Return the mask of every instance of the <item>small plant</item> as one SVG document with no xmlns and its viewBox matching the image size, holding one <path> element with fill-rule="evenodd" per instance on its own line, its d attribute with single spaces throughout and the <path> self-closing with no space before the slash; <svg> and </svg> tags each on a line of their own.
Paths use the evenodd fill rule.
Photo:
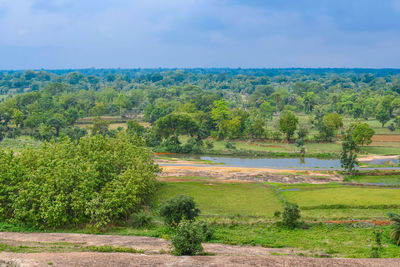
<svg viewBox="0 0 400 267">
<path fill-rule="evenodd" d="M 194 199 L 192 197 L 184 195 L 179 195 L 169 199 L 162 204 L 160 208 L 160 214 L 164 219 L 167 224 L 174 227 L 178 225 L 183 218 L 189 221 L 195 219 L 199 215 L 200 211 L 196 206 Z"/>
<path fill-rule="evenodd" d="M 274 213 L 274 217 L 277 219 L 280 218 L 281 214 L 282 214 L 281 211 L 276 210 Z"/>
<path fill-rule="evenodd" d="M 388 129 L 392 132 L 396 130 L 396 128 L 394 124 L 395 123 L 391 123 L 388 127 Z"/>
<path fill-rule="evenodd" d="M 186 220 L 182 220 L 177 227 L 175 235 L 171 239 L 171 243 L 174 249 L 172 253 L 179 256 L 184 255 L 195 255 L 203 252 L 203 248 L 201 243 L 204 239 L 204 235 L 202 227 L 197 223 Z"/>
<path fill-rule="evenodd" d="M 210 140 L 206 140 L 205 143 L 207 149 L 213 149 L 214 147 L 214 143 Z"/>
<path fill-rule="evenodd" d="M 211 240 L 214 233 L 215 233 L 215 229 L 211 227 L 210 226 L 207 222 L 203 221 L 198 221 L 194 223 L 199 226 L 202 230 L 203 236 L 203 240 L 208 241 L 210 241 Z"/>
<path fill-rule="evenodd" d="M 398 245 L 400 245 L 400 215 L 398 214 L 393 213 L 389 213 L 388 215 L 390 219 L 393 223 L 392 226 L 392 230 L 390 238 Z"/>
<path fill-rule="evenodd" d="M 234 144 L 233 142 L 229 140 L 229 142 L 228 140 L 225 144 L 225 148 L 235 150 L 236 148 L 235 142 Z"/>
<path fill-rule="evenodd" d="M 375 244 L 371 247 L 371 251 L 370 258 L 380 258 L 380 256 L 382 248 L 382 232 L 380 231 L 374 231 L 375 239 Z"/>
<path fill-rule="evenodd" d="M 300 224 L 299 219 L 301 218 L 300 211 L 300 210 L 297 204 L 293 203 L 287 203 L 284 209 L 282 219 L 282 225 L 283 225 L 290 228 L 295 228 L 299 226 Z"/>
<path fill-rule="evenodd" d="M 152 224 L 153 218 L 151 214 L 143 211 L 144 212 L 140 212 L 133 215 L 133 221 L 132 226 L 136 228 L 143 228 L 150 227 Z"/>
</svg>

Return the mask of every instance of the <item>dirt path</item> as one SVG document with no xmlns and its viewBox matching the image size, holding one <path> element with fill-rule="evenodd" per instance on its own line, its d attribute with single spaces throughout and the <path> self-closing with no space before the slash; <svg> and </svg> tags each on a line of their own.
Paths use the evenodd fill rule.
<svg viewBox="0 0 400 267">
<path fill-rule="evenodd" d="M 33 253 L 22 253 L 0 252 L 0 266 L 13 266 L 17 267 L 34 266 L 153 266 L 400 266 L 400 259 L 327 259 L 290 256 L 275 256 L 270 253 L 276 253 L 293 255 L 294 251 L 286 248 L 278 249 L 271 248 L 231 246 L 218 244 L 204 244 L 204 249 L 215 256 L 178 257 L 167 254 L 160 254 L 160 251 L 168 250 L 168 243 L 164 240 L 155 238 L 131 236 L 95 235 L 58 233 L 51 234 L 43 233 L 18 233 L 0 232 L 0 239 L 9 244 L 13 242 L 26 242 L 57 243 L 64 242 L 98 246 L 105 245 L 132 247 L 145 250 L 145 253 L 113 253 L 81 252 L 51 253 L 47 252 Z"/>
</svg>

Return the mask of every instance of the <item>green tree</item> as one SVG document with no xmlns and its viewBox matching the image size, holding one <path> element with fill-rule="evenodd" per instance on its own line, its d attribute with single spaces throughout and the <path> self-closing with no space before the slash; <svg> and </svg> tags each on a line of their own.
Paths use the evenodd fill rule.
<svg viewBox="0 0 400 267">
<path fill-rule="evenodd" d="M 260 106 L 259 108 L 260 114 L 264 120 L 271 119 L 272 119 L 272 115 L 274 111 L 274 109 L 270 104 L 269 102 L 263 102 Z"/>
<path fill-rule="evenodd" d="M 60 114 L 57 113 L 52 116 L 52 118 L 46 123 L 50 126 L 54 128 L 56 132 L 56 136 L 59 136 L 60 129 L 66 126 L 66 120 L 64 116 Z"/>
<path fill-rule="evenodd" d="M 282 133 L 286 134 L 286 138 L 288 142 L 289 142 L 292 135 L 293 135 L 297 128 L 298 122 L 298 118 L 290 111 L 286 111 L 282 113 L 279 120 L 279 129 Z"/>
<path fill-rule="evenodd" d="M 110 123 L 107 121 L 103 120 L 99 117 L 94 117 L 92 120 L 92 124 L 91 131 L 92 135 L 101 134 L 102 136 L 106 136 L 109 132 L 108 128 Z"/>
<path fill-rule="evenodd" d="M 90 109 L 90 114 L 93 116 L 100 116 L 105 114 L 106 113 L 106 109 L 105 104 L 100 102 L 96 102 L 94 107 Z"/>
<path fill-rule="evenodd" d="M 14 121 L 16 126 L 18 127 L 22 127 L 24 118 L 24 114 L 19 110 L 14 108 L 12 117 Z"/>
<path fill-rule="evenodd" d="M 0 168 L 0 203 L 1 215 L 18 223 L 43 228 L 55 228 L 88 224 L 96 228 L 100 228 L 109 222 L 118 223 L 127 221 L 131 214 L 139 210 L 140 205 L 146 202 L 154 191 L 156 174 L 159 170 L 158 166 L 154 164 L 153 156 L 144 146 L 143 140 L 128 137 L 124 132 L 120 132 L 115 138 L 104 137 L 100 135 L 83 137 L 76 143 L 67 138 L 59 142 L 45 142 L 37 148 L 26 148 L 20 151 L 18 156 L 0 149 L 0 163 L 7 168 Z"/>
<path fill-rule="evenodd" d="M 375 131 L 366 123 L 359 123 L 361 124 L 357 124 L 357 125 L 352 132 L 352 138 L 354 141 L 356 145 L 367 145 L 371 143 L 372 142 L 372 138 L 375 133 Z"/>
<path fill-rule="evenodd" d="M 218 101 L 214 101 L 214 107 L 211 111 L 211 115 L 212 119 L 216 122 L 218 129 L 218 137 L 220 138 L 224 138 L 226 134 L 227 130 L 228 120 L 229 120 L 231 115 L 228 106 L 228 102 L 224 99 L 222 99 Z"/>
<path fill-rule="evenodd" d="M 340 114 L 334 113 L 328 113 L 323 116 L 322 120 L 322 124 L 317 125 L 320 132 L 319 137 L 324 140 L 328 141 L 332 139 L 339 128 L 343 126 L 342 118 Z"/>
<path fill-rule="evenodd" d="M 172 135 L 175 137 L 177 137 L 182 134 L 190 134 L 191 136 L 195 135 L 198 131 L 199 127 L 197 123 L 190 115 L 186 114 L 171 113 L 163 117 L 156 121 L 155 126 L 156 124 L 156 131 L 162 136 L 166 138 Z"/>
<path fill-rule="evenodd" d="M 144 134 L 145 128 L 144 126 L 140 125 L 138 121 L 134 119 L 131 119 L 127 121 L 127 130 L 128 134 L 132 135 L 135 134 L 139 136 L 142 136 Z"/>
<path fill-rule="evenodd" d="M 355 167 L 358 166 L 357 156 L 358 148 L 356 143 L 353 139 L 353 132 L 356 126 L 356 125 L 352 124 L 342 135 L 343 136 L 342 147 L 341 157 L 340 159 L 341 165 L 345 170 L 351 174 L 355 174 Z"/>
<path fill-rule="evenodd" d="M 160 214 L 164 219 L 167 224 L 173 226 L 177 226 L 184 219 L 189 220 L 193 220 L 200 214 L 200 210 L 196 207 L 196 203 L 192 197 L 184 195 L 178 195 L 174 197 L 167 200 L 161 205 L 160 210 Z"/>
<path fill-rule="evenodd" d="M 380 104 L 381 105 L 378 105 L 376 113 L 376 119 L 381 123 L 382 127 L 383 128 L 385 124 L 389 121 L 391 117 L 390 115 L 390 111 L 384 106 Z"/>
</svg>

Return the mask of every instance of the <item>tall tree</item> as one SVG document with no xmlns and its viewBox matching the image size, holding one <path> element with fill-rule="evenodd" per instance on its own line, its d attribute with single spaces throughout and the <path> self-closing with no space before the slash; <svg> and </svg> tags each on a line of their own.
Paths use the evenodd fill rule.
<svg viewBox="0 0 400 267">
<path fill-rule="evenodd" d="M 286 138 L 288 142 L 289 142 L 292 135 L 293 135 L 297 128 L 298 123 L 298 119 L 295 115 L 295 114 L 290 111 L 286 111 L 282 113 L 279 120 L 279 129 L 282 133 L 286 134 Z"/>
</svg>

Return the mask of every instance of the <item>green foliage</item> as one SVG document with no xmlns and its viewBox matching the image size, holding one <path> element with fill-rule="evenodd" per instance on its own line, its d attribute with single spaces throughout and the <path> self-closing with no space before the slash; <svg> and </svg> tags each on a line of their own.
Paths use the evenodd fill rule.
<svg viewBox="0 0 400 267">
<path fill-rule="evenodd" d="M 225 148 L 233 150 L 237 149 L 236 148 L 235 143 L 231 142 L 233 141 L 228 140 L 225 144 Z"/>
<path fill-rule="evenodd" d="M 392 132 L 396 130 L 396 128 L 394 124 L 395 123 L 391 123 L 388 127 L 388 129 Z"/>
<path fill-rule="evenodd" d="M 198 224 L 198 223 L 191 221 L 186 220 L 182 220 L 177 227 L 175 235 L 171 239 L 171 243 L 174 249 L 173 252 L 174 254 L 179 256 L 186 255 L 195 255 L 203 252 L 203 248 L 201 243 L 204 239 L 204 234 L 203 227 Z"/>
<path fill-rule="evenodd" d="M 351 174 L 355 174 L 355 167 L 358 166 L 357 156 L 358 148 L 356 143 L 353 138 L 353 133 L 355 127 L 356 127 L 353 123 L 346 131 L 343 135 L 342 150 L 340 159 L 341 165 L 345 170 Z"/>
<path fill-rule="evenodd" d="M 0 207 L 2 216 L 15 222 L 45 228 L 56 228 L 72 225 L 87 224 L 95 230 L 101 228 L 110 222 L 126 221 L 131 214 L 137 211 L 139 205 L 146 201 L 149 196 L 154 192 L 156 172 L 160 170 L 154 163 L 151 153 L 145 148 L 142 139 L 130 139 L 125 133 L 119 133 L 116 138 L 104 137 L 100 135 L 82 137 L 77 144 L 67 138 L 58 143 L 53 141 L 44 143 L 38 148 L 26 148 L 20 151 L 18 156 L 14 155 L 13 151 L 0 150 Z"/>
<path fill-rule="evenodd" d="M 92 120 L 92 125 L 91 129 L 92 135 L 101 134 L 103 137 L 107 135 L 109 132 L 108 128 L 110 123 L 108 121 L 100 119 L 102 118 L 100 117 L 94 117 Z"/>
<path fill-rule="evenodd" d="M 275 211 L 274 214 L 275 219 L 276 218 L 280 218 L 280 217 L 282 213 L 281 211 Z"/>
<path fill-rule="evenodd" d="M 214 143 L 210 140 L 206 140 L 205 143 L 207 149 L 212 149 L 214 147 Z"/>
<path fill-rule="evenodd" d="M 300 219 L 301 218 L 300 211 L 300 210 L 297 204 L 293 203 L 286 203 L 282 216 L 282 225 L 285 226 L 289 228 L 295 228 L 300 226 L 299 218 Z"/>
<path fill-rule="evenodd" d="M 148 228 L 148 227 L 152 226 L 153 221 L 153 217 L 151 213 L 143 211 L 134 214 L 133 217 L 132 223 L 133 227 L 138 228 Z"/>
<path fill-rule="evenodd" d="M 175 197 L 169 199 L 163 203 L 160 207 L 160 214 L 164 219 L 167 224 L 171 226 L 176 226 L 184 219 L 189 220 L 193 220 L 200 214 L 200 210 L 196 207 L 196 203 L 192 197 L 184 195 L 178 195 Z"/>
<path fill-rule="evenodd" d="M 391 117 L 389 109 L 381 104 L 379 104 L 377 108 L 376 119 L 381 123 L 382 127 L 383 128 L 385 124 L 389 121 Z"/>
<path fill-rule="evenodd" d="M 395 213 L 389 213 L 388 215 L 390 219 L 393 223 L 392 224 L 392 231 L 390 237 L 397 245 L 400 245 L 400 215 Z"/>
<path fill-rule="evenodd" d="M 372 142 L 372 138 L 375 133 L 375 131 L 366 123 L 359 123 L 354 129 L 352 132 L 352 138 L 357 145 L 367 145 L 371 143 Z"/>
<path fill-rule="evenodd" d="M 127 121 L 127 132 L 129 135 L 133 135 L 135 134 L 139 136 L 143 136 L 145 130 L 144 126 L 140 125 L 137 120 L 131 119 Z"/>
<path fill-rule="evenodd" d="M 381 257 L 382 245 L 382 231 L 376 230 L 374 232 L 374 238 L 375 244 L 372 245 L 371 250 L 370 258 L 379 258 Z"/>
<path fill-rule="evenodd" d="M 288 142 L 289 141 L 291 137 L 297 129 L 298 119 L 291 111 L 286 111 L 282 113 L 279 120 L 279 129 L 282 133 L 286 134 L 286 138 Z"/>
<path fill-rule="evenodd" d="M 319 137 L 321 139 L 327 141 L 331 141 L 335 134 L 338 129 L 343 126 L 342 116 L 341 118 L 340 114 L 334 113 L 328 113 L 323 116 L 322 121 L 318 126 L 320 132 Z"/>
</svg>

